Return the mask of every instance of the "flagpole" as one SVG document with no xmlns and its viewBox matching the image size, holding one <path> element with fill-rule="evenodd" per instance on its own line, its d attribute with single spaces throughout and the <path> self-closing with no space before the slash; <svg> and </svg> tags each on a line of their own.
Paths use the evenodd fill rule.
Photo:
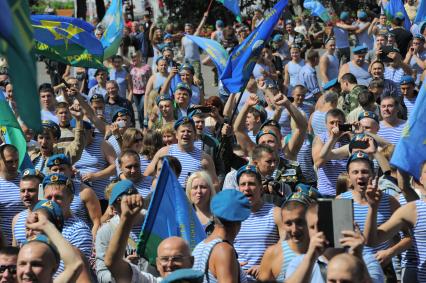
<svg viewBox="0 0 426 283">
<path fill-rule="evenodd" d="M 210 2 L 208 6 L 207 12 L 209 12 L 211 8 L 211 6 L 214 0 L 210 0 Z"/>
</svg>

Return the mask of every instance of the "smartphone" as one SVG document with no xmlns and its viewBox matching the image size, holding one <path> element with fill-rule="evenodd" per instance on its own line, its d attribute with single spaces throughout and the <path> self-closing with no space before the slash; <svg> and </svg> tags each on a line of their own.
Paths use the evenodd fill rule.
<svg viewBox="0 0 426 283">
<path fill-rule="evenodd" d="M 364 141 L 355 141 L 351 142 L 351 148 L 364 149 L 368 148 L 369 146 L 368 142 Z"/>
<path fill-rule="evenodd" d="M 391 46 L 382 46 L 381 51 L 382 49 L 382 52 L 379 58 L 381 60 L 379 61 L 386 62 L 393 62 L 393 60 L 392 59 L 388 57 L 388 54 L 393 51 L 393 47 Z"/>
<path fill-rule="evenodd" d="M 351 124 L 339 124 L 338 127 L 340 132 L 354 131 L 353 130 L 353 125 Z"/>
<path fill-rule="evenodd" d="M 126 122 L 124 121 L 118 121 L 117 124 L 119 128 L 124 128 L 126 126 Z"/>
</svg>

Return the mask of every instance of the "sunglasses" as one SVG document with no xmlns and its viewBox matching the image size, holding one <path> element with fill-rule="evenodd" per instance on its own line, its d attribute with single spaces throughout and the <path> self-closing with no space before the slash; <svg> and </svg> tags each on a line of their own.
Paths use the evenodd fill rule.
<svg viewBox="0 0 426 283">
<path fill-rule="evenodd" d="M 4 273 L 7 269 L 10 273 L 15 274 L 16 274 L 17 266 L 15 265 L 0 265 L 0 274 Z"/>
</svg>

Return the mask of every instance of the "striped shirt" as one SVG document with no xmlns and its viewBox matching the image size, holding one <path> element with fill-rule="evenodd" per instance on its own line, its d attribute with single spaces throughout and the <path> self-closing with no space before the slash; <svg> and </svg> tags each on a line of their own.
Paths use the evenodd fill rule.
<svg viewBox="0 0 426 283">
<path fill-rule="evenodd" d="M 390 198 L 392 197 L 385 193 L 383 193 L 380 201 L 377 213 L 377 226 L 379 226 L 388 220 L 392 215 L 392 211 L 390 205 Z M 367 204 L 363 205 L 359 203 L 354 200 L 353 205 L 354 221 L 358 224 L 362 233 L 364 230 L 366 217 L 368 212 L 369 205 Z M 372 255 L 376 254 L 378 251 L 387 249 L 390 245 L 388 241 L 387 241 L 373 247 L 368 246 L 364 246 L 363 253 L 366 254 L 368 253 Z M 340 197 L 343 199 L 353 199 L 353 191 L 348 191 L 341 194 Z"/>
<path fill-rule="evenodd" d="M 12 221 L 14 216 L 25 209 L 25 207 L 22 202 L 20 198 L 20 190 L 19 186 L 21 175 L 20 177 L 20 173 L 17 177 L 9 181 L 4 179 L 0 176 L 0 209 L 1 229 L 9 246 L 12 242 Z"/>
<path fill-rule="evenodd" d="M 425 201 L 421 200 L 416 200 L 417 217 L 415 226 L 413 228 L 413 246 L 415 250 L 417 260 L 418 282 L 426 282 L 426 271 L 425 267 L 426 263 L 426 205 Z"/>
<path fill-rule="evenodd" d="M 92 224 L 91 222 L 90 217 L 84 202 L 82 201 L 80 196 L 82 183 L 81 182 L 80 176 L 78 174 L 78 178 L 73 179 L 74 194 L 73 199 L 73 200 L 70 205 L 70 208 L 73 214 L 74 215 L 85 222 L 90 228 Z"/>
<path fill-rule="evenodd" d="M 46 165 L 48 158 L 42 157 L 44 156 L 40 155 L 34 159 L 32 163 L 33 163 L 34 167 L 34 169 L 36 169 L 43 173 L 45 175 L 49 173 L 48 169 Z"/>
<path fill-rule="evenodd" d="M 143 174 L 151 161 L 146 158 L 146 156 L 139 154 L 140 164 L 140 170 L 142 174 Z M 117 176 L 119 176 L 122 172 L 117 158 L 115 161 Z"/>
<path fill-rule="evenodd" d="M 391 80 L 392 81 L 398 85 L 400 84 L 401 79 L 405 74 L 404 70 L 402 68 L 394 69 L 394 68 L 390 66 L 386 66 L 385 68 L 384 75 L 385 79 Z"/>
<path fill-rule="evenodd" d="M 277 243 L 279 239 L 278 229 L 275 224 L 273 215 L 274 209 L 274 205 L 270 203 L 264 203 L 261 209 L 251 213 L 248 219 L 247 219 L 241 223 L 241 228 L 234 241 L 234 246 L 237 252 L 239 263 L 246 262 L 248 263 L 242 267 L 245 271 L 256 265 L 260 264 L 263 255 L 268 247 Z M 250 282 L 254 278 L 248 277 Z"/>
<path fill-rule="evenodd" d="M 314 165 L 312 157 L 312 146 L 313 136 L 309 134 L 307 134 L 299 151 L 297 154 L 297 162 L 299 162 L 302 173 L 305 179 L 306 184 L 307 183 L 312 183 L 316 182 L 317 178 L 316 173 L 314 169 Z M 292 134 L 285 136 L 285 144 L 287 144 L 291 138 Z"/>
<path fill-rule="evenodd" d="M 408 118 L 409 116 L 410 118 L 410 115 L 414 107 L 416 100 L 417 97 L 411 98 L 404 97 L 403 100 L 405 105 L 407 109 L 407 120 Z"/>
<path fill-rule="evenodd" d="M 282 254 L 283 256 L 280 273 L 279 274 L 276 279 L 276 281 L 280 282 L 284 282 L 285 278 L 286 271 L 289 264 L 297 255 L 289 246 L 287 241 L 281 241 Z"/>
<path fill-rule="evenodd" d="M 395 145 L 397 144 L 401 136 L 401 135 L 407 121 L 401 120 L 399 124 L 397 126 L 393 127 L 389 127 L 385 125 L 383 121 L 380 121 L 380 128 L 377 134 L 389 142 Z"/>
<path fill-rule="evenodd" d="M 142 195 L 143 198 L 146 198 L 151 191 L 151 187 L 153 179 L 153 177 L 149 176 L 145 176 L 138 182 L 133 184 L 138 191 L 140 195 Z"/>
<path fill-rule="evenodd" d="M 336 196 L 336 190 L 335 190 L 337 179 L 340 174 L 341 173 L 346 171 L 347 158 L 341 160 L 330 160 L 326 162 L 323 166 L 319 167 L 317 172 L 318 174 L 318 189 L 321 194 L 327 196 Z M 333 149 L 341 147 L 349 143 L 348 139 L 344 138 L 339 139 L 336 143 Z M 325 144 L 329 138 L 327 132 L 326 132 L 319 136 L 320 140 Z"/>
<path fill-rule="evenodd" d="M 185 187 L 185 183 L 188 176 L 194 172 L 202 170 L 201 160 L 202 158 L 202 151 L 194 146 L 193 152 L 182 151 L 177 144 L 170 145 L 168 154 L 175 157 L 181 162 L 182 170 L 178 180 L 182 187 Z"/>
<path fill-rule="evenodd" d="M 416 269 L 417 269 L 417 257 L 414 244 L 410 248 L 401 253 L 401 268 Z M 399 202 L 401 206 L 408 204 L 403 194 L 401 193 L 399 197 Z M 404 234 L 401 232 L 399 233 L 401 238 L 404 238 Z"/>
<path fill-rule="evenodd" d="M 18 217 L 14 227 L 13 226 L 13 231 L 16 243 L 18 247 L 22 246 L 25 243 L 26 239 L 26 222 L 28 215 L 29 210 L 28 209 L 21 211 L 18 215 Z"/>
<path fill-rule="evenodd" d="M 218 238 L 207 243 L 203 241 L 198 244 L 194 249 L 192 253 L 194 260 L 194 264 L 192 268 L 199 271 L 204 272 L 206 271 L 206 266 L 208 266 L 210 255 L 212 251 L 215 246 L 223 241 L 222 239 Z M 204 277 L 203 282 L 208 283 L 206 282 L 214 283 L 218 282 L 212 273 L 208 270 Z M 247 278 L 245 274 L 240 268 L 239 274 L 240 276 L 239 283 L 247 282 Z"/>
<path fill-rule="evenodd" d="M 311 126 L 315 135 L 318 136 L 322 135 L 322 134 L 327 132 L 326 123 L 326 116 L 327 112 L 315 111 L 312 114 Z"/>
<path fill-rule="evenodd" d="M 121 152 L 121 148 L 117 140 L 114 135 L 112 135 L 107 139 L 108 143 L 112 146 L 116 154 L 116 156 L 120 156 Z"/>
</svg>

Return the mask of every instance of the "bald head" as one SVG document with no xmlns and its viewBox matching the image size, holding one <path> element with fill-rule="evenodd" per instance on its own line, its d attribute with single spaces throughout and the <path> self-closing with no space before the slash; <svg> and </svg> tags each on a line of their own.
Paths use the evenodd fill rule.
<svg viewBox="0 0 426 283">
<path fill-rule="evenodd" d="M 358 258 L 352 255 L 348 254 L 339 254 L 331 259 L 328 265 L 327 272 L 327 279 L 330 282 L 361 282 L 359 283 L 367 282 L 368 275 L 367 270 L 364 263 Z"/>
<path fill-rule="evenodd" d="M 179 237 L 169 237 L 161 242 L 157 250 L 157 258 L 156 262 L 157 268 L 161 276 L 164 277 L 175 270 L 183 268 L 191 268 L 193 264 L 194 260 L 191 255 L 191 251 L 189 246 L 185 240 Z"/>
</svg>

